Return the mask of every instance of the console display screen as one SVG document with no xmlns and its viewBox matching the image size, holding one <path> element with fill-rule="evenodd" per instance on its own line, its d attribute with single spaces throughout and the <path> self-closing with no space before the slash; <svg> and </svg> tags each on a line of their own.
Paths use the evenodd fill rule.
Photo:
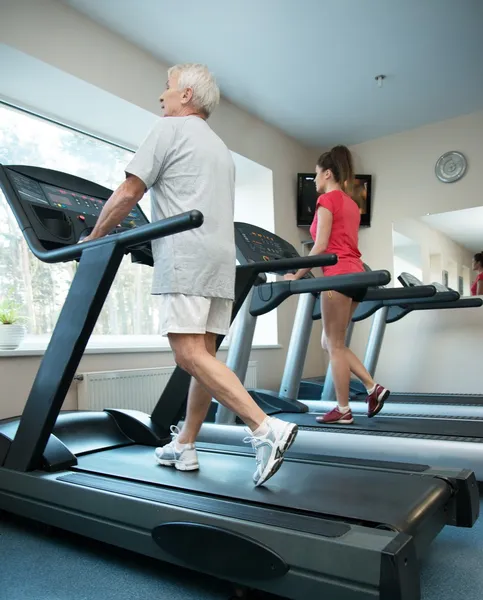
<svg viewBox="0 0 483 600">
<path fill-rule="evenodd" d="M 281 257 L 284 256 L 282 247 L 276 237 L 268 233 L 262 232 L 259 230 L 245 230 L 240 232 L 252 251 L 259 254 L 264 260 Z"/>
<path fill-rule="evenodd" d="M 48 198 L 52 206 L 59 208 L 66 208 L 85 215 L 87 214 L 97 216 L 99 215 L 104 203 L 102 200 L 67 190 L 44 184 L 41 185 Z"/>
<path fill-rule="evenodd" d="M 43 190 L 52 206 L 61 209 L 65 209 L 85 215 L 99 216 L 106 201 L 105 200 L 64 189 L 45 184 L 41 184 Z M 135 206 L 121 224 L 123 227 L 132 228 L 147 224 L 148 222 L 139 208 Z"/>
</svg>

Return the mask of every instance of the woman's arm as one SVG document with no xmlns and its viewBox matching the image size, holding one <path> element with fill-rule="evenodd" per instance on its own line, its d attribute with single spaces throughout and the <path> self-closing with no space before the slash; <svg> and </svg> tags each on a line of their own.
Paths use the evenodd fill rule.
<svg viewBox="0 0 483 600">
<path fill-rule="evenodd" d="M 483 296 L 483 279 L 479 279 L 477 282 L 477 284 L 476 295 L 481 296 Z"/>
<path fill-rule="evenodd" d="M 317 212 L 318 221 L 317 226 L 316 239 L 312 248 L 309 254 L 311 256 L 323 254 L 326 251 L 331 232 L 333 217 L 332 212 L 325 207 L 319 206 Z M 296 280 L 305 276 L 312 269 L 308 268 L 300 269 L 294 274 L 288 274 L 284 276 L 285 279 L 290 280 Z"/>
</svg>

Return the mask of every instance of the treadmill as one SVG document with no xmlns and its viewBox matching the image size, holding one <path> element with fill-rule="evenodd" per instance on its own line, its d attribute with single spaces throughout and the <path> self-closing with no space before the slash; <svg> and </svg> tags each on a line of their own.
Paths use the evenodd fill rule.
<svg viewBox="0 0 483 600">
<path fill-rule="evenodd" d="M 355 323 L 375 313 L 363 363 L 374 378 L 387 324 L 397 322 L 411 312 L 425 310 L 444 310 L 478 308 L 483 305 L 483 299 L 474 297 L 460 297 L 459 293 L 439 283 L 433 283 L 438 292 L 431 298 L 420 301 L 414 299 L 397 302 L 393 301 L 371 302 L 365 301 L 359 305 L 347 334 L 349 340 Z M 483 418 L 483 396 L 472 394 L 430 394 L 396 393 L 392 392 L 384 407 L 384 414 L 395 414 L 428 416 L 435 415 L 447 417 L 476 417 Z M 326 377 L 301 381 L 297 396 L 308 405 L 311 410 L 326 411 L 333 407 L 335 401 L 335 392 L 330 364 Z M 360 380 L 351 380 L 350 396 L 353 413 L 367 413 L 367 407 L 365 400 L 367 393 Z M 402 273 L 397 279 L 408 289 L 418 289 L 424 284 L 410 273 Z M 286 376 L 295 387 L 298 380 L 287 365 Z M 321 318 L 320 307 L 316 306 L 313 315 L 314 320 Z"/>
<path fill-rule="evenodd" d="M 315 300 L 312 294 L 328 289 L 323 277 L 291 282 L 261 283 L 254 288 L 242 311 L 233 333 L 227 363 L 244 382 L 257 316 L 270 310 L 294 293 L 301 294 L 297 311 L 287 363 L 292 379 L 284 377 L 280 391 L 247 389 L 264 411 L 284 420 L 296 423 L 308 434 L 298 441 L 298 450 L 303 453 L 352 459 L 377 460 L 382 456 L 391 461 L 413 463 L 427 462 L 442 467 L 468 468 L 474 471 L 478 481 L 483 482 L 483 419 L 476 417 L 448 418 L 444 415 L 416 415 L 384 412 L 373 418 L 357 413 L 353 425 L 325 424 L 316 421 L 316 415 L 324 413 L 326 407 L 317 402 L 311 403 L 294 399 L 286 390 L 297 391 L 303 366 L 303 360 L 293 349 L 299 347 L 305 352 L 310 331 Z M 436 298 L 441 306 L 458 302 L 459 294 L 435 284 L 431 286 L 420 286 L 397 288 L 368 289 L 366 298 L 375 298 L 371 310 L 384 305 L 398 307 L 404 294 L 408 295 L 403 301 L 406 307 L 428 307 Z M 231 412 L 219 406 L 216 413 L 216 424 L 233 425 L 241 423 Z M 236 236 L 238 261 L 242 264 L 248 263 L 252 258 Z M 297 329 L 304 343 L 294 344 L 294 336 Z M 224 442 L 223 435 L 215 438 Z M 366 311 L 361 302 L 360 311 Z"/>
<path fill-rule="evenodd" d="M 266 487 L 254 488 L 251 478 L 255 466 L 252 454 L 206 443 L 200 453 L 201 471 L 184 473 L 157 465 L 152 450 L 170 439 L 169 429 L 182 415 L 191 377 L 177 367 L 151 416 L 135 410 L 76 411 L 60 413 L 61 406 L 124 255 L 141 264 L 153 265 L 150 240 L 202 226 L 203 216 L 196 210 L 149 225 L 139 206 L 117 232 L 99 240 L 77 245 L 79 238 L 93 226 L 103 203 L 111 196 L 111 190 L 69 174 L 30 166 L 0 166 L 0 184 L 32 252 L 45 263 L 79 260 L 78 268 L 21 417 L 0 422 L 0 508 L 15 513 L 152 557 L 295 600 L 327 596 L 334 600 L 419 600 L 419 561 L 444 525 L 471 527 L 478 517 L 479 503 L 474 474 L 467 470 L 446 471 L 413 465 L 372 468 L 343 461 L 322 465 L 307 459 L 288 460 Z M 260 274 L 335 263 L 335 255 L 273 260 L 271 253 L 274 240 L 262 239 L 254 228 L 249 237 L 262 260 L 237 267 L 234 317 Z M 385 271 L 358 276 L 357 285 L 383 283 L 390 275 Z"/>
<path fill-rule="evenodd" d="M 399 393 L 391 392 L 390 403 L 394 405 L 394 410 L 411 413 L 442 414 L 455 417 L 462 416 L 476 416 L 483 417 L 483 396 L 478 394 L 410 393 Z M 394 323 L 414 311 L 421 310 L 444 310 L 456 308 L 480 308 L 483 304 L 483 299 L 479 297 L 464 297 L 455 302 L 449 303 L 442 303 L 434 302 L 425 306 L 419 305 L 407 305 L 403 304 L 382 310 L 373 321 L 367 347 L 364 363 L 371 375 L 375 374 L 387 324 Z M 420 280 L 411 274 L 405 273 L 398 278 L 402 285 L 408 289 L 421 284 Z M 360 394 L 355 393 L 354 400 L 360 400 Z"/>
<path fill-rule="evenodd" d="M 231 331 L 231 341 L 226 363 L 237 375 L 241 381 L 245 379 L 258 316 L 268 312 L 290 295 L 299 294 L 299 299 L 280 388 L 278 392 L 270 390 L 250 389 L 250 393 L 257 403 L 267 414 L 288 413 L 305 413 L 311 408 L 321 410 L 315 403 L 310 404 L 300 390 L 308 388 L 307 399 L 312 399 L 313 387 L 320 397 L 322 388 L 318 382 L 308 384 L 303 388 L 301 380 L 312 328 L 312 321 L 320 317 L 320 307 L 319 296 L 322 291 L 329 289 L 332 279 L 317 278 L 309 272 L 304 278 L 297 281 L 267 284 L 265 280 L 259 279 L 247 298 Z M 410 289 L 374 287 L 368 288 L 366 294 L 366 301 L 360 304 L 354 315 L 346 337 L 346 343 L 349 345 L 354 323 L 370 316 L 386 303 L 394 301 L 416 302 L 421 303 L 433 297 L 437 293 L 434 285 L 426 286 L 422 285 Z M 235 239 L 237 247 L 237 259 L 242 265 L 253 260 L 239 235 L 238 230 L 245 224 L 235 223 Z M 216 423 L 233 424 L 236 420 L 235 415 L 220 405 L 216 413 Z M 365 265 L 365 273 L 372 273 L 371 269 Z M 300 256 L 292 246 L 293 255 Z M 453 292 L 445 299 L 453 299 Z M 307 293 L 308 288 L 316 291 Z"/>
</svg>

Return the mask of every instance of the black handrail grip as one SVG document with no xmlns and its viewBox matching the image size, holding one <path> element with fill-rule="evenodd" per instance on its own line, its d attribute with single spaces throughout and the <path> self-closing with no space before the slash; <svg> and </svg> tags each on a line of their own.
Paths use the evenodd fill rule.
<svg viewBox="0 0 483 600">
<path fill-rule="evenodd" d="M 311 268 L 333 265 L 337 263 L 338 259 L 337 255 L 333 254 L 322 254 L 312 256 L 302 257 L 286 258 L 267 261 L 253 262 L 245 265 L 241 265 L 236 268 L 243 270 L 245 269 L 258 273 L 265 273 L 283 271 L 287 271 L 296 269 Z"/>
<path fill-rule="evenodd" d="M 386 306 L 411 306 L 415 304 L 428 304 L 428 306 L 433 306 L 438 303 L 452 303 L 458 301 L 460 297 L 459 293 L 453 290 L 449 290 L 444 292 L 438 292 L 433 296 L 416 299 L 416 298 L 399 299 L 388 300 L 384 302 Z M 413 290 L 413 287 L 409 287 L 405 289 Z"/>
<path fill-rule="evenodd" d="M 436 302 L 433 304 L 427 304 L 417 303 L 413 306 L 408 304 L 407 308 L 411 308 L 413 310 L 425 310 L 436 309 L 440 310 L 451 309 L 456 309 L 477 307 L 481 307 L 483 304 L 483 299 L 478 297 L 472 298 L 465 297 L 460 299 L 453 302 Z M 404 303 L 403 306 L 407 306 Z"/>
<path fill-rule="evenodd" d="M 317 279 L 305 280 L 300 280 L 291 282 L 293 291 L 297 290 L 296 293 L 326 291 L 333 289 L 351 289 L 368 288 L 374 286 L 387 285 L 391 279 L 391 274 L 386 270 L 376 270 L 378 271 L 362 272 L 332 276 L 325 278 L 321 278 L 318 283 Z"/>
<path fill-rule="evenodd" d="M 378 300 L 382 301 L 389 300 L 407 300 L 424 298 L 429 297 L 433 297 L 436 293 L 436 288 L 432 285 L 422 285 L 424 286 L 410 287 L 380 288 L 368 289 L 366 296 L 364 297 L 364 301 L 371 301 Z"/>
</svg>

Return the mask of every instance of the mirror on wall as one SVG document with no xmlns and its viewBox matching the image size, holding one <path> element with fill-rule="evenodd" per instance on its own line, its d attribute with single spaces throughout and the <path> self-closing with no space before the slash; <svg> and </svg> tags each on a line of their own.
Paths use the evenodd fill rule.
<svg viewBox="0 0 483 600">
<path fill-rule="evenodd" d="M 472 266 L 474 255 L 483 251 L 483 207 L 426 215 L 418 218 L 406 218 L 393 223 L 393 248 L 395 285 L 400 285 L 395 279 L 400 272 L 409 272 L 425 283 L 438 282 L 458 291 L 462 295 L 467 296 L 471 295 L 471 286 L 477 275 Z"/>
</svg>

